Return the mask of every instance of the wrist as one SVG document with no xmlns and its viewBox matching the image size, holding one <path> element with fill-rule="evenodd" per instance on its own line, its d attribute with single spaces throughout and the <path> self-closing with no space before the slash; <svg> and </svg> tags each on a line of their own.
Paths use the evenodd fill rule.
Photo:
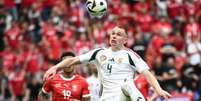
<svg viewBox="0 0 201 101">
<path fill-rule="evenodd" d="M 156 93 L 160 95 L 160 93 L 164 90 L 160 88 L 158 88 L 157 90 L 156 88 Z"/>
<path fill-rule="evenodd" d="M 58 71 L 59 67 L 55 65 L 56 66 L 51 67 L 55 70 Z"/>
</svg>

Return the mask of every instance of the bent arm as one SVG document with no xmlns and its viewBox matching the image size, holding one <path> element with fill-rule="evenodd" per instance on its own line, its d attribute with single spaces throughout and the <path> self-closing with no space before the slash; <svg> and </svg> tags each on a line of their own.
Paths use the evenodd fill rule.
<svg viewBox="0 0 201 101">
<path fill-rule="evenodd" d="M 159 93 L 163 90 L 162 89 L 159 84 L 157 80 L 152 73 L 148 70 L 144 70 L 142 73 L 143 75 L 151 86 L 153 87 L 157 94 L 161 94 Z"/>
<path fill-rule="evenodd" d="M 58 71 L 59 70 L 60 70 L 66 67 L 69 67 L 76 64 L 80 64 L 81 63 L 79 58 L 77 55 L 76 57 L 68 58 L 65 59 L 60 62 L 53 67 L 56 67 Z"/>
<path fill-rule="evenodd" d="M 48 96 L 49 95 L 45 93 L 41 90 L 38 95 L 38 101 L 46 101 L 46 100 Z"/>
</svg>

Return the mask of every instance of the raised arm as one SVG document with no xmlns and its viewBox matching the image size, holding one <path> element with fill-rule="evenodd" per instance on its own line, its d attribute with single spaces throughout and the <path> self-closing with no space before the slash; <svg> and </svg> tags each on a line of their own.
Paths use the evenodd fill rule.
<svg viewBox="0 0 201 101">
<path fill-rule="evenodd" d="M 54 66 L 57 70 L 61 70 L 61 69 L 70 67 L 71 66 L 76 64 L 80 64 L 81 63 L 79 58 L 77 55 L 76 57 L 68 58 L 65 59 L 56 65 Z"/>
<path fill-rule="evenodd" d="M 58 71 L 64 68 L 67 68 L 75 64 L 79 64 L 80 62 L 80 60 L 78 56 L 75 57 L 69 58 L 67 58 L 65 59 L 54 66 L 48 69 L 48 71 L 46 71 L 45 75 L 44 73 L 44 78 L 42 79 L 47 80 L 48 78 L 52 78 L 56 73 Z"/>
<path fill-rule="evenodd" d="M 63 68 L 67 68 L 75 64 L 78 64 L 82 62 L 82 63 L 85 62 L 85 63 L 87 62 L 96 60 L 96 56 L 99 51 L 103 49 L 95 49 L 93 50 L 92 50 L 86 53 L 75 57 L 69 58 L 67 58 L 61 61 L 61 62 L 50 68 L 49 68 L 44 75 L 43 80 L 47 80 L 49 78 L 53 77 L 55 75 L 57 71 L 62 69 Z"/>
</svg>

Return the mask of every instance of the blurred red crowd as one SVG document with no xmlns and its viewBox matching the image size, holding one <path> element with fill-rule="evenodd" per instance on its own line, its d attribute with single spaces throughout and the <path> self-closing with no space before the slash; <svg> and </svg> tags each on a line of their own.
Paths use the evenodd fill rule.
<svg viewBox="0 0 201 101">
<path fill-rule="evenodd" d="M 117 25 L 125 26 L 129 37 L 127 46 L 135 51 L 144 59 L 145 59 L 155 74 L 158 80 L 164 83 L 163 81 L 174 80 L 175 86 L 178 88 L 177 91 L 182 92 L 192 91 L 193 93 L 200 92 L 199 84 L 201 77 L 199 72 L 201 67 L 201 0 L 142 0 L 138 1 L 132 0 L 108 0 L 108 9 L 106 14 L 102 17 L 96 18 L 88 14 L 85 8 L 85 0 L 0 0 L 0 62 L 2 74 L 3 75 L 8 78 L 8 83 L 14 90 L 10 92 L 16 96 L 24 94 L 24 85 L 28 84 L 27 76 L 33 78 L 29 75 L 40 75 L 38 80 L 41 84 L 41 77 L 44 71 L 60 60 L 60 55 L 65 51 L 73 51 L 77 54 L 81 54 L 86 52 L 90 49 L 98 47 L 105 47 L 109 46 L 108 41 L 108 34 L 111 28 Z M 84 76 L 88 73 L 82 69 L 78 69 L 78 72 Z M 191 75 L 187 81 L 186 79 L 186 75 Z M 192 85 L 187 85 L 188 81 L 192 82 Z M 189 73 L 189 68 L 195 70 Z M 171 91 L 168 87 L 166 88 Z M 19 73 L 18 71 L 23 71 Z"/>
</svg>

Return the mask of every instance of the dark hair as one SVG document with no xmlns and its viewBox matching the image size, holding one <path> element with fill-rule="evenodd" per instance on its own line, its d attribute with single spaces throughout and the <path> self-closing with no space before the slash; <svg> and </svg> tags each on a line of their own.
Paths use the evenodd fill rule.
<svg viewBox="0 0 201 101">
<path fill-rule="evenodd" d="M 75 54 L 72 52 L 64 52 L 61 57 L 61 61 L 64 57 L 69 56 L 75 57 Z"/>
</svg>

